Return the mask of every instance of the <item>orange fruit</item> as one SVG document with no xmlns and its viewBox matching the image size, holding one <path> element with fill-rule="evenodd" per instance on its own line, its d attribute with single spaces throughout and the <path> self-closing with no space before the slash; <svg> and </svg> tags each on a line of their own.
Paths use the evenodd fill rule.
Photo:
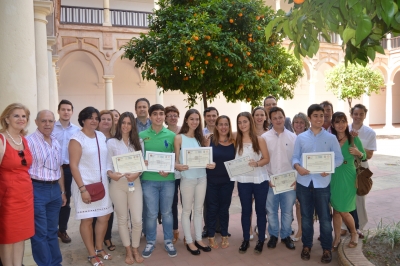
<svg viewBox="0 0 400 266">
<path fill-rule="evenodd" d="M 206 41 L 207 40 L 210 40 L 211 37 L 207 35 L 208 36 L 205 36 Z"/>
<path fill-rule="evenodd" d="M 305 0 L 294 0 L 292 1 L 296 4 L 300 4 L 304 3 Z"/>
<path fill-rule="evenodd" d="M 230 60 L 227 58 L 225 58 L 225 61 L 228 62 Z"/>
<path fill-rule="evenodd" d="M 199 39 L 199 37 L 195 35 L 192 37 L 195 41 L 198 41 Z"/>
<path fill-rule="evenodd" d="M 205 72 L 202 68 L 201 73 L 202 74 L 206 73 Z"/>
<path fill-rule="evenodd" d="M 241 13 L 239 13 L 238 16 L 241 17 L 244 15 Z"/>
<path fill-rule="evenodd" d="M 218 56 L 215 56 L 216 59 L 218 59 Z"/>
<path fill-rule="evenodd" d="M 268 74 L 271 74 L 272 71 L 269 69 L 267 71 Z"/>
<path fill-rule="evenodd" d="M 186 66 L 188 66 L 189 68 L 190 64 L 189 62 L 188 62 L 186 62 Z"/>
<path fill-rule="evenodd" d="M 248 41 L 251 42 L 252 40 L 251 36 L 249 39 L 248 37 Z"/>
<path fill-rule="evenodd" d="M 231 24 L 234 23 L 234 19 L 230 18 L 232 19 L 229 19 L 229 21 Z"/>
<path fill-rule="evenodd" d="M 249 98 L 247 98 L 247 102 L 250 102 L 252 100 Z"/>
<path fill-rule="evenodd" d="M 190 56 L 190 60 L 193 61 L 194 59 L 194 57 L 192 56 Z"/>
<path fill-rule="evenodd" d="M 177 69 L 177 67 L 174 67 L 174 71 L 178 70 Z"/>
<path fill-rule="evenodd" d="M 248 37 L 252 37 L 252 34 L 250 33 L 249 32 Z"/>
<path fill-rule="evenodd" d="M 196 17 L 198 15 L 195 13 L 192 15 Z"/>
<path fill-rule="evenodd" d="M 191 51 L 191 47 L 188 47 L 187 50 L 190 51 Z"/>
<path fill-rule="evenodd" d="M 260 16 L 256 16 L 256 20 L 259 20 L 260 18 Z"/>
<path fill-rule="evenodd" d="M 251 54 L 250 52 L 246 52 L 246 53 L 249 57 Z"/>
<path fill-rule="evenodd" d="M 261 30 L 261 27 L 259 26 L 256 28 L 259 30 Z"/>
<path fill-rule="evenodd" d="M 210 51 L 209 53 L 208 51 L 207 56 L 210 57 L 211 55 Z"/>
<path fill-rule="evenodd" d="M 254 66 L 251 64 L 248 65 L 250 68 Z"/>
<path fill-rule="evenodd" d="M 273 42 L 272 41 L 271 46 L 274 46 L 276 44 Z"/>
<path fill-rule="evenodd" d="M 209 63 L 208 60 L 205 60 L 204 64 L 205 63 L 207 65 Z"/>
</svg>

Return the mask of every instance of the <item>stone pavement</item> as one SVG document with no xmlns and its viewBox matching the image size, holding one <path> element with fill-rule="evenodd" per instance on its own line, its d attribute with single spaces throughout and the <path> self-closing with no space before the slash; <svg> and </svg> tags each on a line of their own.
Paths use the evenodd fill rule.
<svg viewBox="0 0 400 266">
<path fill-rule="evenodd" d="M 150 266 L 184 265 L 255 265 L 314 265 L 321 264 L 320 260 L 322 251 L 318 240 L 319 230 L 318 222 L 314 227 L 314 246 L 311 253 L 311 258 L 309 262 L 302 261 L 300 257 L 301 247 L 301 242 L 296 242 L 296 250 L 292 251 L 287 249 L 284 245 L 279 243 L 275 249 L 269 249 L 265 246 L 262 255 L 254 255 L 253 250 L 256 243 L 256 239 L 250 242 L 250 248 L 246 254 L 239 254 L 238 249 L 242 240 L 242 232 L 240 218 L 241 207 L 236 188 L 235 188 L 230 211 L 230 222 L 229 231 L 232 235 L 229 248 L 223 250 L 220 248 L 207 253 L 202 252 L 200 256 L 194 256 L 189 253 L 183 243 L 183 231 L 179 223 L 180 239 L 176 244 L 178 255 L 174 258 L 169 258 L 163 247 L 162 227 L 158 226 L 156 249 L 150 258 L 146 259 L 142 265 Z M 370 162 L 370 167 L 373 174 L 374 186 L 367 198 L 367 206 L 369 221 L 365 229 L 375 229 L 381 218 L 386 223 L 400 220 L 397 201 L 400 193 L 400 159 L 399 155 L 400 139 L 378 139 L 378 151 Z M 89 265 L 86 259 L 87 252 L 79 233 L 79 222 L 71 216 L 68 232 L 73 241 L 69 244 L 60 243 L 61 250 L 63 255 L 63 265 Z M 114 222 L 112 240 L 117 247 L 112 253 L 113 261 L 105 261 L 105 265 L 124 265 L 125 251 L 119 236 L 116 222 Z M 25 266 L 36 265 L 31 257 L 30 242 L 27 240 L 24 261 Z M 332 265 L 338 265 L 337 253 L 333 253 Z M 140 250 L 145 247 L 145 239 L 141 239 Z M 296 220 L 293 224 L 293 228 L 298 229 Z M 253 227 L 255 224 L 255 217 L 253 217 Z M 221 241 L 218 233 L 216 238 Z M 74 210 L 70 213 L 73 217 Z"/>
</svg>

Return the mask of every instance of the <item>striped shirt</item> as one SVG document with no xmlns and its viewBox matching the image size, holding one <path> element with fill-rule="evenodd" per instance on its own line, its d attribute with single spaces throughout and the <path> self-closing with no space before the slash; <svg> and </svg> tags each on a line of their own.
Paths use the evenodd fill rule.
<svg viewBox="0 0 400 266">
<path fill-rule="evenodd" d="M 35 132 L 27 137 L 29 147 L 32 154 L 33 160 L 32 164 L 29 170 L 29 173 L 32 179 L 44 181 L 52 181 L 57 180 L 61 177 L 61 173 L 60 168 L 62 164 L 62 150 L 59 143 L 53 134 L 51 136 L 51 145 L 45 141 L 44 136 L 38 129 Z"/>
</svg>

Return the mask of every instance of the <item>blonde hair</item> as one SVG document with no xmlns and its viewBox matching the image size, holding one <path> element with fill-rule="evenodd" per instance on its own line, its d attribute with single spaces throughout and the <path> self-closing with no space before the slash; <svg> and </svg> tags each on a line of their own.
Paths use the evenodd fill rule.
<svg viewBox="0 0 400 266">
<path fill-rule="evenodd" d="M 99 119 L 99 124 L 100 126 L 101 118 L 102 116 L 106 114 L 111 115 L 112 125 L 110 129 L 110 133 L 111 137 L 114 137 L 116 132 L 116 126 L 114 122 L 114 118 L 113 114 L 111 110 L 103 110 L 100 112 Z M 97 129 L 98 131 L 99 129 L 99 125 Z"/>
<path fill-rule="evenodd" d="M 8 129 L 9 125 L 6 121 L 6 118 L 9 118 L 12 112 L 17 109 L 21 109 L 25 112 L 27 120 L 27 124 L 28 124 L 30 115 L 30 112 L 28 108 L 22 104 L 18 103 L 12 103 L 5 108 L 0 117 L 0 121 L 1 127 L 0 132 L 4 132 Z M 27 134 L 27 130 L 23 129 L 20 133 L 25 136 Z"/>
</svg>

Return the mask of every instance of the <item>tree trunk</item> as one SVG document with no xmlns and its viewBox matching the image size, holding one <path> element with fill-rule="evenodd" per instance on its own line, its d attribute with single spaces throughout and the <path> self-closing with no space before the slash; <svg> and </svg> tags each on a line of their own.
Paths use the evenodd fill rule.
<svg viewBox="0 0 400 266">
<path fill-rule="evenodd" d="M 352 106 L 352 98 L 347 98 L 347 99 L 349 106 L 349 110 L 351 110 Z"/>
<path fill-rule="evenodd" d="M 204 108 L 205 110 L 208 106 L 207 101 L 207 92 L 205 88 L 202 89 L 202 95 Z"/>
</svg>

